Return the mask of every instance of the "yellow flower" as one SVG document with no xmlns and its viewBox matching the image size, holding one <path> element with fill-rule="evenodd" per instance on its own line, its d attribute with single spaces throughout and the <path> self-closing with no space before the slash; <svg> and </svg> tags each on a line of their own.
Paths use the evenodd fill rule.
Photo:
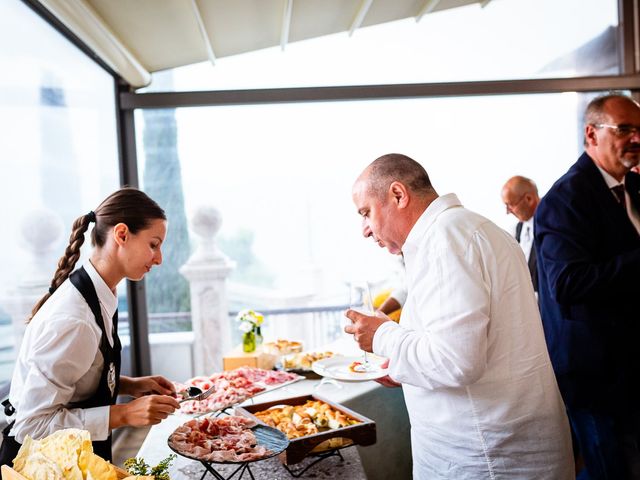
<svg viewBox="0 0 640 480">
<path fill-rule="evenodd" d="M 239 312 L 236 318 L 237 321 L 241 323 L 248 323 L 254 326 L 259 326 L 263 324 L 264 320 L 264 316 L 260 313 L 250 309 L 244 309 Z"/>
</svg>

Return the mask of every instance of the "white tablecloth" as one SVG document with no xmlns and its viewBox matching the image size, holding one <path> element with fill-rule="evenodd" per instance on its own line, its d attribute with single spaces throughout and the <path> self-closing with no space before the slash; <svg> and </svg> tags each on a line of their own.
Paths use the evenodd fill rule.
<svg viewBox="0 0 640 480">
<path fill-rule="evenodd" d="M 383 387 L 372 381 L 323 383 L 319 380 L 308 379 L 262 394 L 249 400 L 244 404 L 259 403 L 315 393 L 351 409 L 375 421 L 377 432 L 377 444 L 365 447 L 352 447 L 342 450 L 346 460 L 342 463 L 336 458 L 326 459 L 310 469 L 304 476 L 314 475 L 317 479 L 323 478 L 356 480 L 361 478 L 376 479 L 396 479 L 411 478 L 410 428 L 401 389 Z M 175 414 L 151 428 L 137 455 L 144 458 L 149 465 L 154 465 L 172 453 L 167 444 L 167 438 L 175 428 L 191 418 L 182 414 Z M 205 468 L 199 463 L 179 456 L 169 472 L 172 480 L 200 479 Z M 251 467 L 256 478 L 283 479 L 291 478 L 276 458 L 258 462 Z M 356 352 L 353 342 L 343 339 L 325 347 L 326 349 L 348 355 Z M 256 470 L 268 473 L 268 477 L 255 474 Z M 302 463 L 290 467 L 298 469 L 306 464 Z M 209 474 L 205 480 L 214 478 Z"/>
</svg>

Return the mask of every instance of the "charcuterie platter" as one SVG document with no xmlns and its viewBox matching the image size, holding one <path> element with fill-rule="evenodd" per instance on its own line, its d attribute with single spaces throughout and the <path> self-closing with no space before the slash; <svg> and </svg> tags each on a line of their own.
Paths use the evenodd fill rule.
<svg viewBox="0 0 640 480">
<path fill-rule="evenodd" d="M 230 478 L 238 474 L 241 479 L 246 470 L 253 479 L 249 465 L 250 463 L 266 459 L 282 453 L 289 446 L 289 440 L 284 433 L 274 428 L 260 424 L 252 419 L 242 416 L 212 416 L 208 415 L 192 419 L 175 429 L 168 439 L 168 445 L 174 452 L 187 458 L 201 462 L 206 469 L 210 473 L 217 479 L 225 479 L 211 464 L 239 464 L 238 468 L 234 471 Z"/>
<path fill-rule="evenodd" d="M 203 416 L 191 420 L 178 427 L 169 437 L 168 442 L 170 448 L 175 452 L 190 459 L 213 463 L 241 463 L 258 461 L 277 455 L 286 449 L 289 443 L 285 434 L 274 428 L 260 424 L 244 416 Z"/>
<path fill-rule="evenodd" d="M 183 401 L 180 409 L 182 413 L 193 414 L 203 414 L 216 412 L 241 403 L 248 399 L 304 379 L 303 376 L 290 372 L 268 370 L 250 367 L 241 367 L 236 369 L 213 374 L 209 376 L 195 377 L 183 383 L 175 383 L 176 389 L 179 395 L 190 387 L 197 387 L 204 392 L 209 392 L 208 397 L 201 401 Z"/>
</svg>

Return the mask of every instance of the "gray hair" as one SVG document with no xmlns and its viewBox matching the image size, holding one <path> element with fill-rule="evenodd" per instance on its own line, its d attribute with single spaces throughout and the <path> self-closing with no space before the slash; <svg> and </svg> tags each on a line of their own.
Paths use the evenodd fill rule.
<svg viewBox="0 0 640 480">
<path fill-rule="evenodd" d="M 606 103 L 610 100 L 615 99 L 620 99 L 635 104 L 636 106 L 640 106 L 635 100 L 619 91 L 614 91 L 597 97 L 590 101 L 586 108 L 584 116 L 584 121 L 585 125 L 599 123 L 601 123 Z"/>
<path fill-rule="evenodd" d="M 375 195 L 379 197 L 383 196 L 392 182 L 397 181 L 405 185 L 411 191 L 419 195 L 427 195 L 435 192 L 428 175 L 425 169 L 416 161 L 405 155 L 394 153 L 390 153 L 382 156 L 373 161 L 367 169 L 368 175 L 369 190 Z"/>
</svg>

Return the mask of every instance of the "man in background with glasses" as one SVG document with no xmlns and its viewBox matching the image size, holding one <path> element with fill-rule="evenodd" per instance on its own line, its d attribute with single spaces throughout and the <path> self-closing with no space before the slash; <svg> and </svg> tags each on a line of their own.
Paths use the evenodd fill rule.
<svg viewBox="0 0 640 480">
<path fill-rule="evenodd" d="M 528 264 L 535 293 L 538 292 L 537 267 L 537 258 L 535 248 L 533 244 L 534 236 L 534 229 L 533 220 L 535 211 L 540 201 L 536 184 L 531 179 L 521 176 L 514 176 L 507 181 L 503 187 L 501 193 L 502 199 L 506 207 L 507 214 L 513 214 L 518 220 L 515 232 L 515 237 L 522 249 Z"/>
<path fill-rule="evenodd" d="M 640 164 L 640 104 L 621 94 L 611 94 L 592 100 L 585 112 L 585 151 L 575 164 L 552 187 L 542 200 L 535 214 L 535 246 L 538 254 L 539 300 L 547 343 L 558 381 L 585 465 L 581 478 L 596 479 L 617 479 L 640 478 L 640 398 L 636 393 L 640 379 L 640 356 L 637 352 L 640 338 L 640 311 L 637 298 L 640 282 L 640 175 L 629 171 Z"/>
</svg>

